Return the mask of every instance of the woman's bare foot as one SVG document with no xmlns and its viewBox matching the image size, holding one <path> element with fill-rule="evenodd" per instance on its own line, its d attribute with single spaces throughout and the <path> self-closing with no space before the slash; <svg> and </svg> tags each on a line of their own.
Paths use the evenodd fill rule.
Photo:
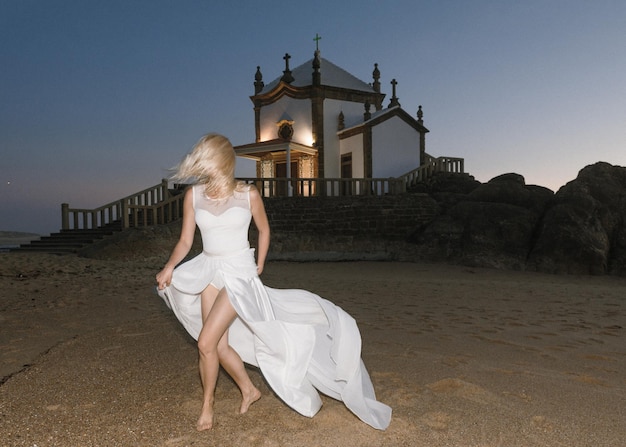
<svg viewBox="0 0 626 447">
<path fill-rule="evenodd" d="M 240 414 L 243 414 L 247 412 L 250 406 L 261 398 L 261 392 L 257 388 L 253 387 L 250 391 L 242 394 L 242 401 L 240 409 Z"/>
<path fill-rule="evenodd" d="M 197 430 L 200 431 L 208 430 L 212 429 L 213 425 L 213 410 L 212 406 L 203 405 L 202 411 L 197 423 Z"/>
</svg>

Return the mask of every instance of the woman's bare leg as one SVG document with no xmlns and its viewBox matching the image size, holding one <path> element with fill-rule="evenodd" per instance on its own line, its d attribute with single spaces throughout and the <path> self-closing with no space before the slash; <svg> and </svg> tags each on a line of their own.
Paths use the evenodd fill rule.
<svg viewBox="0 0 626 447">
<path fill-rule="evenodd" d="M 218 375 L 220 362 L 238 385 L 242 393 L 242 403 L 240 409 L 241 414 L 246 412 L 251 404 L 260 398 L 261 394 L 251 382 L 240 357 L 228 344 L 227 332 L 228 328 L 236 316 L 235 312 L 224 289 L 218 292 L 214 287 L 210 286 L 203 292 L 202 301 L 202 309 L 204 321 L 202 329 L 198 339 L 199 357 L 199 368 L 204 392 L 203 405 L 197 427 L 198 431 L 211 429 L 213 425 L 213 415 L 214 393 Z"/>
<path fill-rule="evenodd" d="M 228 330 L 218 343 L 218 355 L 220 363 L 225 370 L 235 382 L 241 391 L 242 399 L 240 409 L 240 414 L 246 413 L 251 405 L 261 397 L 261 393 L 253 384 L 238 353 L 228 344 Z M 202 295 L 202 316 L 203 322 L 205 322 L 219 292 L 219 290 L 211 285 L 205 289 Z"/>
<path fill-rule="evenodd" d="M 242 397 L 241 405 L 239 410 L 240 414 L 246 413 L 251 405 L 261 398 L 261 393 L 253 384 L 238 353 L 228 344 L 228 332 L 227 330 L 218 343 L 218 353 L 219 361 L 226 371 L 233 379 L 241 391 Z"/>
</svg>

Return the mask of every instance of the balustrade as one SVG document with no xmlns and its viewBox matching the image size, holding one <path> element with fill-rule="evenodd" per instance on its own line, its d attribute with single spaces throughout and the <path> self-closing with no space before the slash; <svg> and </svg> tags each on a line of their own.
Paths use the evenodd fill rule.
<svg viewBox="0 0 626 447">
<path fill-rule="evenodd" d="M 397 178 L 241 178 L 243 182 L 255 185 L 263 197 L 290 196 L 306 197 L 323 196 L 379 196 L 405 193 L 409 187 L 430 177 L 436 172 L 464 173 L 464 162 L 462 158 L 443 157 L 435 158 L 427 155 L 425 164 Z M 84 209 L 70 208 L 68 204 L 62 204 L 62 230 L 88 230 L 119 223 L 123 229 L 134 227 L 168 223 L 180 219 L 183 213 L 184 185 L 176 185 L 173 194 L 168 187 L 168 181 L 164 179 L 161 183 L 132 195 L 95 209 Z"/>
<path fill-rule="evenodd" d="M 344 196 L 367 195 L 381 196 L 387 194 L 397 194 L 405 191 L 403 180 L 394 178 L 289 178 L 241 178 L 246 184 L 254 184 L 263 197 L 292 196 L 304 197 L 315 196 Z"/>
<path fill-rule="evenodd" d="M 163 180 L 161 183 L 132 195 L 94 209 L 88 209 L 70 208 L 68 204 L 62 204 L 62 230 L 90 230 L 114 224 L 119 222 L 123 229 L 133 226 L 167 223 L 180 218 L 182 214 L 182 195 L 174 195 L 169 192 L 167 180 Z"/>
</svg>

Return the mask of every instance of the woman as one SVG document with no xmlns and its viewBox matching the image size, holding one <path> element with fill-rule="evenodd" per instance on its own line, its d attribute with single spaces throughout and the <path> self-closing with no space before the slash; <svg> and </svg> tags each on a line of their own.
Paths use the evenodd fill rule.
<svg viewBox="0 0 626 447">
<path fill-rule="evenodd" d="M 203 387 L 203 405 L 197 425 L 198 430 L 212 429 L 214 395 L 220 363 L 240 388 L 242 395 L 240 412 L 245 413 L 262 395 L 248 377 L 243 362 L 259 367 L 270 386 L 288 405 L 305 416 L 313 417 L 322 405 L 317 390 L 341 401 L 362 420 L 377 429 L 386 429 L 390 420 L 392 409 L 376 400 L 371 381 L 360 358 L 361 340 L 355 321 L 340 308 L 316 295 L 303 290 L 279 290 L 264 286 L 260 280 L 269 247 L 270 229 L 261 196 L 255 188 L 236 181 L 234 175 L 236 155 L 229 140 L 218 134 L 208 134 L 202 138 L 180 164 L 174 179 L 195 179 L 195 184 L 185 192 L 183 220 L 181 236 L 165 266 L 156 276 L 158 292 L 187 330 L 198 341 L 200 374 Z M 204 252 L 176 268 L 187 255 L 192 245 L 196 224 L 201 231 Z M 248 241 L 248 229 L 253 219 L 258 231 L 257 262 Z"/>
</svg>

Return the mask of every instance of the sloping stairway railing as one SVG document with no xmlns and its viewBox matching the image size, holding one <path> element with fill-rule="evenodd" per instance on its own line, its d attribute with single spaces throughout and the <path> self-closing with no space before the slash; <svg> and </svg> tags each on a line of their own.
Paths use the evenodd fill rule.
<svg viewBox="0 0 626 447">
<path fill-rule="evenodd" d="M 168 189 L 168 181 L 164 179 L 161 183 L 119 200 L 94 209 L 88 209 L 70 208 L 68 204 L 62 204 L 62 231 L 75 230 L 87 230 L 99 228 L 119 222 L 122 229 L 138 226 L 143 226 L 169 223 L 182 217 L 183 203 L 183 194 Z"/>
<path fill-rule="evenodd" d="M 448 157 L 439 157 L 435 158 L 427 154 L 426 155 L 426 159 L 424 164 L 409 172 L 398 177 L 398 178 L 402 180 L 405 186 L 405 190 L 407 190 L 418 183 L 426 181 L 436 173 L 440 172 L 455 173 L 461 174 L 464 173 L 464 158 Z"/>
</svg>

